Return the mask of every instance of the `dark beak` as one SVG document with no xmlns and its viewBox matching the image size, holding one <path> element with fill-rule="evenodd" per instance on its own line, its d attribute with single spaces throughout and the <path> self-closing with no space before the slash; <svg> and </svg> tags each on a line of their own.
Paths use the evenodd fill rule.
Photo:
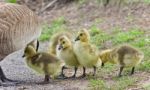
<svg viewBox="0 0 150 90">
<path fill-rule="evenodd" d="M 75 40 L 76 41 L 80 40 L 78 36 Z"/>
<path fill-rule="evenodd" d="M 60 50 L 64 47 L 62 45 L 59 45 L 58 50 Z"/>
<path fill-rule="evenodd" d="M 24 59 L 25 55 L 24 53 L 22 57 L 23 57 Z"/>
</svg>

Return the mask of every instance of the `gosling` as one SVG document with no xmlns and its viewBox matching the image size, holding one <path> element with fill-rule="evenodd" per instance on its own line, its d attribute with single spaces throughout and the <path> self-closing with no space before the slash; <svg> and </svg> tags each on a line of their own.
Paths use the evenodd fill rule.
<svg viewBox="0 0 150 90">
<path fill-rule="evenodd" d="M 49 50 L 48 48 L 48 53 L 52 54 L 56 56 L 57 47 L 58 43 L 60 37 L 64 35 L 67 36 L 71 41 L 70 37 L 71 39 L 71 33 L 67 32 L 61 32 L 57 33 L 53 35 L 51 40 L 50 41 Z M 58 78 L 59 79 L 63 79 L 67 78 L 64 74 L 64 69 L 68 69 L 66 68 L 68 67 L 64 66 L 63 65 L 61 73 Z"/>
<path fill-rule="evenodd" d="M 53 35 L 49 45 L 48 53 L 55 55 L 56 55 L 56 48 L 58 43 L 58 39 L 62 36 L 65 35 L 69 38 L 71 38 L 71 34 L 68 32 L 60 32 L 58 33 Z"/>
<path fill-rule="evenodd" d="M 93 76 L 95 76 L 96 71 L 96 67 L 101 66 L 101 61 L 99 57 L 98 52 L 95 46 L 90 43 L 89 40 L 90 42 L 90 37 L 89 32 L 85 29 L 79 31 L 75 40 L 74 47 L 74 51 L 76 55 L 80 65 L 83 66 L 83 75 L 80 77 L 85 77 L 86 75 L 86 67 L 90 68 L 93 67 L 94 71 Z"/>
<path fill-rule="evenodd" d="M 59 59 L 52 55 L 44 52 L 41 52 L 37 53 L 34 47 L 30 45 L 27 45 L 24 51 L 24 55 L 26 58 L 25 57 L 27 65 L 32 69 L 41 74 L 44 74 L 45 76 L 44 82 L 42 83 L 48 83 L 50 78 L 50 75 L 53 80 L 61 71 L 61 67 L 62 69 L 63 63 Z"/>
<path fill-rule="evenodd" d="M 121 46 L 111 49 L 105 50 L 100 53 L 100 57 L 102 61 L 104 67 L 104 64 L 107 62 L 109 62 L 113 64 L 119 64 L 120 68 L 120 70 L 118 75 L 119 77 L 123 76 L 121 74 L 125 66 L 126 67 L 132 67 L 131 74 L 131 75 L 134 74 L 135 66 L 136 66 L 141 62 L 144 57 L 143 53 L 138 50 L 135 48 L 131 46 L 127 45 L 121 45 Z"/>
<path fill-rule="evenodd" d="M 59 38 L 56 52 L 57 53 L 57 57 L 61 59 L 62 60 L 64 60 L 66 66 L 73 67 L 74 67 L 74 71 L 75 71 L 73 76 L 70 78 L 75 78 L 76 77 L 76 73 L 79 65 L 79 63 L 75 54 L 73 50 L 73 46 L 71 42 L 68 37 L 64 35 L 65 36 L 62 36 Z"/>
</svg>

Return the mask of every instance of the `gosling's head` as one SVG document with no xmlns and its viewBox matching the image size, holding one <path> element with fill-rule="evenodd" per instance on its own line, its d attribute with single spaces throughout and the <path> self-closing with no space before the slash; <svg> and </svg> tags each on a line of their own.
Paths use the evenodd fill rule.
<svg viewBox="0 0 150 90">
<path fill-rule="evenodd" d="M 84 29 L 83 29 L 79 31 L 75 40 L 76 41 L 80 40 L 80 41 L 84 42 L 88 42 L 90 38 L 90 36 L 88 30 Z"/>
<path fill-rule="evenodd" d="M 58 41 L 58 50 L 65 49 L 71 46 L 71 42 L 68 37 L 64 35 L 65 36 L 61 36 Z"/>
<path fill-rule="evenodd" d="M 24 57 L 29 56 L 27 57 L 33 56 L 36 52 L 35 48 L 31 45 L 27 45 L 25 49 L 24 50 L 24 55 L 21 57 Z"/>
</svg>

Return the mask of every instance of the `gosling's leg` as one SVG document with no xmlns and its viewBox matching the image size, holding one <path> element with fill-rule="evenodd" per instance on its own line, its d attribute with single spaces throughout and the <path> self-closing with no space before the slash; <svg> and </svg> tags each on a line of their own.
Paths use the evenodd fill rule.
<svg viewBox="0 0 150 90">
<path fill-rule="evenodd" d="M 45 75 L 44 84 L 50 83 L 49 82 L 50 78 L 49 75 Z"/>
<path fill-rule="evenodd" d="M 78 77 L 80 78 L 84 78 L 86 75 L 86 69 L 87 68 L 83 67 L 83 72 L 82 76 Z"/>
<path fill-rule="evenodd" d="M 102 67 L 104 67 L 104 63 L 102 63 Z"/>
<path fill-rule="evenodd" d="M 76 78 L 76 73 L 78 68 L 76 67 L 74 67 L 74 71 L 75 71 L 73 76 L 69 77 L 72 78 Z"/>
<path fill-rule="evenodd" d="M 96 72 L 96 66 L 93 66 L 93 70 L 94 70 L 93 76 L 95 76 Z"/>
<path fill-rule="evenodd" d="M 64 74 L 64 69 L 67 69 L 67 67 L 63 66 L 61 72 L 61 74 L 56 78 L 59 79 L 66 79 L 67 78 Z"/>
<path fill-rule="evenodd" d="M 122 75 L 121 74 L 123 70 L 124 67 L 122 65 L 120 68 L 119 75 L 117 76 L 121 77 Z"/>
<path fill-rule="evenodd" d="M 48 84 L 50 80 L 50 76 L 49 75 L 45 75 L 44 81 L 36 83 L 39 84 Z"/>
<path fill-rule="evenodd" d="M 105 7 L 109 4 L 109 0 L 106 0 L 106 2 L 104 2 L 104 7 Z"/>
<path fill-rule="evenodd" d="M 5 87 L 10 86 L 14 86 L 18 84 L 19 84 L 19 82 L 6 78 L 6 77 L 0 65 L 0 80 L 1 78 L 0 86 L 7 86 Z"/>
<path fill-rule="evenodd" d="M 132 67 L 131 74 L 131 75 L 134 74 L 135 67 Z"/>
</svg>

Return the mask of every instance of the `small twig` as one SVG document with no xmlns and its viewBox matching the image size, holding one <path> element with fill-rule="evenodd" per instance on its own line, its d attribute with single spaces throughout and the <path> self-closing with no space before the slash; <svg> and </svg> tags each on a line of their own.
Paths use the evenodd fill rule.
<svg viewBox="0 0 150 90">
<path fill-rule="evenodd" d="M 57 0 L 54 0 L 48 4 L 43 8 L 40 10 L 40 14 L 41 13 L 51 6 L 57 2 Z"/>
</svg>

